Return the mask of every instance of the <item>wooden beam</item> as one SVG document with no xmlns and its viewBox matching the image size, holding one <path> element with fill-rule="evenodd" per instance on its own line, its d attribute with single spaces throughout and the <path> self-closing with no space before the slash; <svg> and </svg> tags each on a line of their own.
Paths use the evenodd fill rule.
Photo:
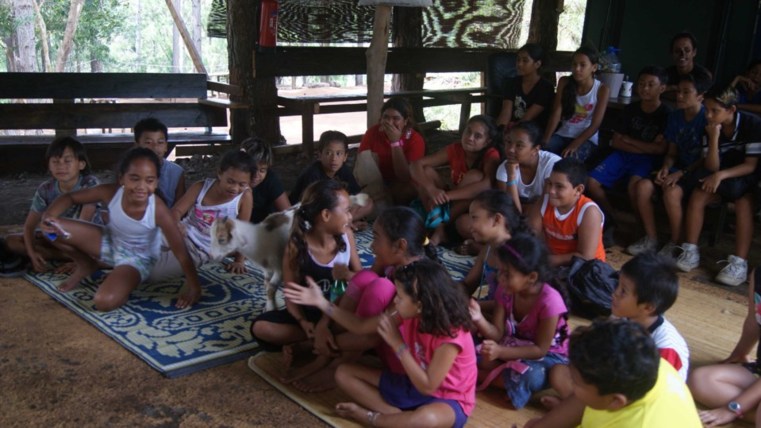
<svg viewBox="0 0 761 428">
<path fill-rule="evenodd" d="M 367 126 L 369 128 L 376 123 L 380 116 L 380 113 L 383 102 L 384 84 L 384 76 L 386 71 L 386 67 L 391 11 L 391 6 L 381 4 L 376 6 L 374 18 L 373 37 L 370 46 L 367 50 L 367 89 L 368 93 Z"/>
<path fill-rule="evenodd" d="M 207 90 L 206 76 L 202 74 L 135 73 L 0 73 L 0 99 L 41 99 L 60 98 L 65 99 L 90 98 L 205 98 Z"/>
<path fill-rule="evenodd" d="M 366 48 L 334 47 L 278 47 L 276 52 L 255 52 L 255 77 L 339 75 L 365 74 L 367 70 Z M 495 49 L 430 48 L 389 48 L 387 57 L 386 73 L 454 72 L 481 71 L 485 70 L 488 56 L 503 50 Z"/>
<path fill-rule="evenodd" d="M 199 73 L 208 74 L 202 60 L 201 56 L 193 42 L 192 38 L 186 27 L 182 18 L 179 12 L 176 8 L 172 0 L 165 0 L 165 1 L 176 26 L 180 33 L 196 69 Z"/>
</svg>

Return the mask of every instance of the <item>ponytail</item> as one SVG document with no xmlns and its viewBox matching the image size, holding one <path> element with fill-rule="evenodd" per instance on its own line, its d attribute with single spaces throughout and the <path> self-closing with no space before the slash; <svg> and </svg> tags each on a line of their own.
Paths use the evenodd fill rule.
<svg viewBox="0 0 761 428">
<path fill-rule="evenodd" d="M 385 209 L 376 219 L 376 224 L 382 229 L 391 242 L 396 242 L 403 239 L 407 242 L 407 256 L 416 257 L 426 257 L 434 261 L 438 261 L 438 257 L 436 247 L 430 243 L 426 235 L 426 230 L 423 220 L 412 208 L 398 206 Z"/>
<path fill-rule="evenodd" d="M 569 120 L 574 114 L 578 87 L 578 83 L 570 76 L 563 90 L 561 98 L 561 120 Z M 582 46 L 574 52 L 573 56 L 579 55 L 583 55 L 587 57 L 592 65 L 596 65 L 599 61 L 599 54 L 597 50 L 590 47 Z"/>
<path fill-rule="evenodd" d="M 321 180 L 311 184 L 305 189 L 299 208 L 295 211 L 290 240 L 297 252 L 291 260 L 291 267 L 294 271 L 303 272 L 309 263 L 309 256 L 306 235 L 315 225 L 316 221 L 323 210 L 333 210 L 339 203 L 338 192 L 346 191 L 344 183 L 334 180 Z M 338 252 L 346 252 L 346 244 L 341 233 L 334 236 Z"/>
</svg>

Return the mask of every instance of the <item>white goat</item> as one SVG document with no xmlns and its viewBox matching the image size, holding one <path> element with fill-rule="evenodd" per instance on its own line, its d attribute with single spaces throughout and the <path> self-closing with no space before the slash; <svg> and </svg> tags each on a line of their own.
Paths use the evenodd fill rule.
<svg viewBox="0 0 761 428">
<path fill-rule="evenodd" d="M 282 278 L 283 255 L 290 235 L 291 226 L 296 208 L 292 208 L 283 212 L 271 214 L 258 224 L 253 224 L 233 218 L 224 218 L 215 220 L 211 227 L 211 255 L 215 260 L 219 260 L 229 254 L 237 251 L 256 264 L 264 270 L 264 276 L 267 293 L 266 312 L 276 308 L 275 296 Z"/>
</svg>

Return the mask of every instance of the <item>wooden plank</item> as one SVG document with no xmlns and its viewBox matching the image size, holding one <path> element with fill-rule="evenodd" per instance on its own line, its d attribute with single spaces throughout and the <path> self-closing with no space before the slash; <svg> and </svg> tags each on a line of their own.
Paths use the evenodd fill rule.
<svg viewBox="0 0 761 428">
<path fill-rule="evenodd" d="M 365 48 L 298 47 L 279 47 L 273 52 L 256 52 L 256 77 L 318 75 L 364 74 L 367 70 Z M 418 48 L 389 48 L 385 73 L 450 72 L 481 71 L 485 70 L 488 56 L 500 50 L 493 49 Z"/>
<path fill-rule="evenodd" d="M 0 99 L 48 98 L 206 98 L 207 88 L 206 74 L 121 73 L 0 73 Z"/>
<path fill-rule="evenodd" d="M 207 81 L 207 87 L 209 90 L 228 94 L 234 96 L 242 96 L 244 91 L 238 86 L 220 82 L 212 81 Z"/>
<path fill-rule="evenodd" d="M 159 103 L 135 104 L 101 104 L 79 103 L 63 106 L 52 104 L 16 104 L 0 105 L 0 129 L 65 129 L 88 128 L 131 128 L 138 120 L 148 117 L 156 117 L 169 127 L 194 127 L 227 126 L 227 117 L 224 109 L 190 103 L 180 104 Z"/>
<path fill-rule="evenodd" d="M 198 100 L 198 104 L 206 105 L 214 107 L 230 109 L 247 109 L 251 106 L 245 103 L 237 102 L 224 98 L 208 98 Z"/>
</svg>

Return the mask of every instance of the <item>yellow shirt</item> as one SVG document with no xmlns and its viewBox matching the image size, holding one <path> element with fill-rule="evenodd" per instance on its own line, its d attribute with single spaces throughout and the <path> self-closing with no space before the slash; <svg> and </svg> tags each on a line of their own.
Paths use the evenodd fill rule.
<svg viewBox="0 0 761 428">
<path fill-rule="evenodd" d="M 580 428 L 591 428 L 612 427 L 619 428 L 638 428 L 642 427 L 653 428 L 667 428 L 678 427 L 683 428 L 702 427 L 694 401 L 687 387 L 675 369 L 662 358 L 659 365 L 658 378 L 653 388 L 642 398 L 617 411 L 597 410 L 587 407 L 584 412 Z"/>
</svg>

